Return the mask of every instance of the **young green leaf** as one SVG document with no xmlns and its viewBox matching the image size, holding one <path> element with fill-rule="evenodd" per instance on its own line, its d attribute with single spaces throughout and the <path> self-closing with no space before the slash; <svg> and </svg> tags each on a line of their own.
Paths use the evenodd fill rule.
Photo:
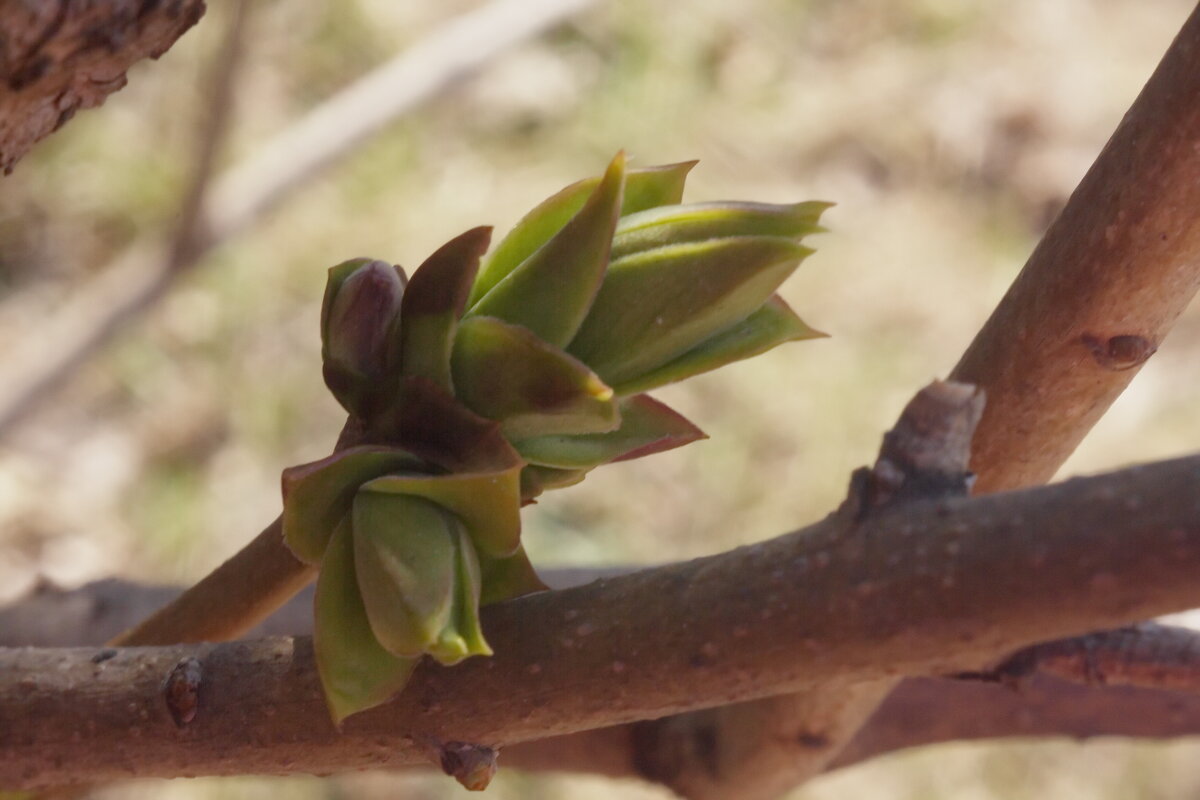
<svg viewBox="0 0 1200 800">
<path fill-rule="evenodd" d="M 619 221 L 614 237 L 611 259 L 616 260 L 630 254 L 663 246 L 738 236 L 779 236 L 798 240 L 807 235 L 825 231 L 818 223 L 820 214 L 832 204 L 813 201 L 786 205 L 740 202 L 713 202 L 654 208 L 625 217 Z"/>
<path fill-rule="evenodd" d="M 690 350 L 663 365 L 615 387 L 615 391 L 621 396 L 643 392 L 691 377 L 765 352 L 785 342 L 826 337 L 821 333 L 805 324 L 778 295 L 773 295 L 762 307 L 740 322 L 716 334 Z"/>
<path fill-rule="evenodd" d="M 299 559 L 310 564 L 319 564 L 335 528 L 350 512 L 354 495 L 363 482 L 392 471 L 412 471 L 422 468 L 423 462 L 412 454 L 400 449 L 374 446 L 360 446 L 347 449 L 318 461 L 285 469 L 282 478 L 284 506 L 282 518 L 285 543 Z"/>
<path fill-rule="evenodd" d="M 600 176 L 573 183 L 539 204 L 515 225 L 485 261 L 471 293 L 468 305 L 472 306 L 513 270 L 544 245 L 576 215 L 600 183 Z M 660 205 L 672 205 L 681 202 L 686 175 L 697 162 L 690 161 L 673 164 L 630 170 L 626 176 L 625 190 L 620 212 L 623 216 Z"/>
<path fill-rule="evenodd" d="M 398 474 L 385 475 L 363 484 L 363 490 L 421 497 L 439 505 L 456 515 L 466 527 L 475 545 L 483 552 L 497 558 L 512 555 L 520 545 L 520 461 L 515 460 L 503 469 L 493 472 L 471 473 L 453 473 L 444 475 Z"/>
<path fill-rule="evenodd" d="M 460 524 L 455 526 L 452 519 L 452 535 L 456 550 L 456 579 L 454 600 L 449 622 L 428 652 L 440 663 L 449 666 L 475 655 L 492 655 L 492 650 L 484 638 L 479 617 L 482 582 L 479 560 L 471 541 Z"/>
<path fill-rule="evenodd" d="M 487 317 L 467 317 L 460 326 L 452 357 L 452 373 L 459 400 L 474 412 L 499 422 L 508 439 L 555 433 L 585 433 L 612 430 L 618 426 L 619 417 L 611 390 L 584 364 L 545 342 L 523 327 Z"/>
<path fill-rule="evenodd" d="M 515 447 L 530 464 L 562 470 L 588 470 L 609 462 L 631 459 L 679 447 L 706 437 L 696 426 L 664 404 L 646 395 L 636 395 L 620 401 L 621 425 L 617 430 L 606 433 L 569 436 L 542 436 L 516 442 Z M 551 480 L 567 477 L 550 475 Z"/>
<path fill-rule="evenodd" d="M 380 645 L 371 629 L 359 591 L 354 565 L 353 545 L 348 523 L 343 523 L 333 535 L 317 582 L 314 603 L 314 654 L 327 705 L 335 724 L 339 725 L 349 715 L 383 703 L 402 689 L 418 663 L 417 659 L 396 657 Z"/>
<path fill-rule="evenodd" d="M 484 606 L 532 593 L 549 589 L 538 577 L 523 547 L 511 556 L 499 559 L 490 557 L 480 553 L 479 558 L 482 586 L 479 605 Z"/>
<path fill-rule="evenodd" d="M 624 155 L 619 153 L 610 165 L 599 185 L 578 213 L 544 245 L 517 266 L 471 307 L 470 314 L 491 316 L 526 328 L 548 344 L 561 347 L 571 340 L 586 316 L 603 278 L 608 262 L 613 233 L 619 214 L 624 182 Z"/>
<path fill-rule="evenodd" d="M 758 236 L 725 238 L 656 248 L 613 261 L 587 320 L 566 350 L 588 365 L 608 384 L 628 383 L 693 348 L 711 336 L 743 320 L 761 306 L 812 250 L 787 238 Z"/>
<path fill-rule="evenodd" d="M 482 256 L 487 249 L 491 233 L 491 227 L 478 227 L 464 233 L 442 246 L 415 271 L 405 291 L 401 308 L 400 350 L 403 375 L 425 376 L 451 393 L 450 356 L 458 321 L 462 314 Z"/>
</svg>

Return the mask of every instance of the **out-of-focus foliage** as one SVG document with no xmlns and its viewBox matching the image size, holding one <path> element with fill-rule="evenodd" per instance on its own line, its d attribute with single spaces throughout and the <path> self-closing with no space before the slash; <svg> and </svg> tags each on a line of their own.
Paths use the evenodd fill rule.
<svg viewBox="0 0 1200 800">
<path fill-rule="evenodd" d="M 220 249 L 165 302 L 0 449 L 0 587 L 16 595 L 39 573 L 68 583 L 116 573 L 145 580 L 191 580 L 206 572 L 278 512 L 278 469 L 327 455 L 343 416 L 314 373 L 323 270 L 352 254 L 368 253 L 411 267 L 452 235 L 479 223 L 508 229 L 530 205 L 624 147 L 642 167 L 686 156 L 702 159 L 688 180 L 694 196 L 789 202 L 799 197 L 835 198 L 819 253 L 782 291 L 829 340 L 780 351 L 661 392 L 661 399 L 704 424 L 712 440 L 655 459 L 610 468 L 526 514 L 524 539 L 538 563 L 658 561 L 702 554 L 777 533 L 822 515 L 838 501 L 851 468 L 871 461 L 879 439 L 915 388 L 949 370 L 1140 88 L 1193 4 L 1184 0 L 808 0 L 695 0 L 676 4 L 613 0 L 568 27 L 502 58 L 320 178 L 254 231 Z M 0 184 L 0 346 L 30 335 L 77 281 L 97 273 L 129 244 L 172 221 L 202 112 L 200 77 L 227 8 L 212 2 L 211 16 L 160 60 L 135 68 L 128 87 L 45 141 Z M 260 2 L 225 165 L 245 156 L 307 108 L 471 3 Z M 807 797 L 964 798 L 1187 796 L 1199 783 L 1194 745 L 958 748 L 888 760 L 808 788 Z M 1200 385 L 1200 316 L 1189 314 L 1064 471 L 1077 472 L 1200 449 L 1191 386 Z M 660 791 L 585 779 L 533 778 L 502 772 L 492 791 L 501 797 L 666 797 Z M 322 797 L 335 791 L 317 780 L 179 783 L 170 792 L 230 797 Z M 358 797 L 395 796 L 391 779 L 358 777 L 338 784 Z M 410 783 L 413 797 L 440 797 L 442 780 Z M 166 796 L 163 786 L 150 784 L 110 796 Z"/>
</svg>

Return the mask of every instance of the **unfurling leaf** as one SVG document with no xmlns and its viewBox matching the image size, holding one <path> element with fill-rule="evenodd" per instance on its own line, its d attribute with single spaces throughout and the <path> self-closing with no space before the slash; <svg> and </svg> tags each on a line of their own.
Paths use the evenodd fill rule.
<svg viewBox="0 0 1200 800">
<path fill-rule="evenodd" d="M 613 261 L 591 311 L 568 351 L 592 368 L 609 385 L 627 383 L 673 359 L 755 312 L 812 250 L 784 237 L 730 237 L 728 238 L 660 247 Z"/>
<path fill-rule="evenodd" d="M 407 287 L 401 307 L 402 318 L 400 342 L 402 371 L 405 375 L 426 377 L 451 394 L 450 357 L 458 322 L 463 313 L 471 287 L 477 273 L 480 259 L 487 249 L 491 233 L 491 227 L 478 227 L 464 233 L 442 246 L 415 271 Z"/>
<path fill-rule="evenodd" d="M 601 177 L 592 177 L 570 185 L 541 203 L 522 218 L 497 246 L 482 266 L 468 304 L 473 305 L 519 265 L 545 244 L 575 216 L 600 183 Z M 662 205 L 674 205 L 681 201 L 686 176 L 696 162 L 691 161 L 628 171 L 620 214 L 625 215 Z"/>
<path fill-rule="evenodd" d="M 352 538 L 348 522 L 341 525 L 331 539 L 317 583 L 314 604 L 314 643 L 315 659 L 327 705 L 335 723 L 339 725 L 349 715 L 385 702 L 404 687 L 417 663 L 417 659 L 398 657 L 382 648 L 371 629 L 361 597 L 355 572 Z"/>
<path fill-rule="evenodd" d="M 661 366 L 613 388 L 619 395 L 627 395 L 646 391 L 689 378 L 765 352 L 785 342 L 821 338 L 827 336 L 805 324 L 778 295 L 774 295 L 760 308 L 745 319 L 711 337 L 695 347 Z"/>
<path fill-rule="evenodd" d="M 818 223 L 820 216 L 831 204 L 822 202 L 807 202 L 785 205 L 739 202 L 714 202 L 655 208 L 621 218 L 615 233 L 611 256 L 613 260 L 638 252 L 664 246 L 722 238 L 753 236 L 783 237 L 798 240 L 808 235 L 825 231 Z"/>
<path fill-rule="evenodd" d="M 620 401 L 621 425 L 617 430 L 607 433 L 566 436 L 542 436 L 516 442 L 516 448 L 530 464 L 562 471 L 589 470 L 606 463 L 640 457 L 682 446 L 705 437 L 703 433 L 686 419 L 665 405 L 646 395 L 636 395 Z M 540 485 L 550 488 L 547 483 L 569 481 L 576 476 L 557 473 L 542 473 L 538 478 Z"/>
<path fill-rule="evenodd" d="M 425 463 L 412 454 L 397 448 L 370 446 L 360 446 L 345 450 L 318 461 L 286 469 L 282 477 L 284 505 L 282 519 L 285 542 L 298 559 L 310 564 L 319 564 L 336 527 L 349 515 L 354 497 L 361 484 L 383 474 L 394 471 L 411 471 L 421 469 Z"/>
<path fill-rule="evenodd" d="M 499 422 L 504 433 L 510 440 L 541 434 L 598 432 L 617 428 L 619 418 L 612 392 L 586 365 L 543 341 L 524 328 L 492 318 L 475 316 L 465 319 L 460 326 L 452 359 L 453 379 L 460 401 L 476 413 Z"/>
<path fill-rule="evenodd" d="M 584 320 L 605 274 L 614 230 L 619 214 L 624 181 L 624 155 L 617 154 L 599 185 L 578 213 L 544 245 L 517 266 L 471 307 L 470 314 L 490 316 L 525 327 L 545 343 L 561 348 L 570 341 Z"/>
<path fill-rule="evenodd" d="M 520 523 L 519 510 L 521 461 L 516 459 L 495 472 L 453 473 L 445 475 L 395 474 L 386 475 L 367 482 L 362 488 L 371 491 L 420 497 L 442 506 L 457 516 L 466 527 L 475 545 L 482 552 L 499 559 L 515 553 L 520 544 Z"/>
<path fill-rule="evenodd" d="M 371 628 L 380 644 L 393 655 L 412 657 L 427 653 L 448 664 L 473 655 L 487 655 L 491 652 L 478 632 L 477 602 L 463 602 L 480 596 L 478 558 L 457 517 L 438 505 L 418 497 L 378 492 L 363 488 L 355 498 L 352 516 L 355 567 L 362 599 Z M 463 587 L 463 580 L 474 584 Z"/>
</svg>

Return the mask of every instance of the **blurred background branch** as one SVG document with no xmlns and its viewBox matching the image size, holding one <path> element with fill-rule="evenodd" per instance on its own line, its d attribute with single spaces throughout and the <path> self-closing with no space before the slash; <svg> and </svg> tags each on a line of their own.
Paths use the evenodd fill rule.
<svg viewBox="0 0 1200 800">
<path fill-rule="evenodd" d="M 201 144 L 195 181 L 182 198 L 180 226 L 171 244 L 140 242 L 101 272 L 101 278 L 81 289 L 45 323 L 37 336 L 10 345 L 18 351 L 7 356 L 4 374 L 0 374 L 0 437 L 46 401 L 74 371 L 169 290 L 180 275 L 198 262 L 208 251 L 255 222 L 300 185 L 350 153 L 397 118 L 428 101 L 499 54 L 592 5 L 596 0 L 497 0 L 461 16 L 333 96 L 265 144 L 250 158 L 209 183 L 220 135 L 230 112 L 236 48 L 231 34 L 229 51 L 216 56 L 217 80 Z M 236 18 L 240 20 L 246 3 L 236 3 Z"/>
</svg>

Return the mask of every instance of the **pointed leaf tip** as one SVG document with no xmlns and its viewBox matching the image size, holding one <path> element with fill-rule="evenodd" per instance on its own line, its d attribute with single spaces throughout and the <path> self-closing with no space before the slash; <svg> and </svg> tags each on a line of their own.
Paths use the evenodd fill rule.
<svg viewBox="0 0 1200 800">
<path fill-rule="evenodd" d="M 450 355 L 458 322 L 464 310 L 471 287 L 478 271 L 480 259 L 488 247 L 492 228 L 477 227 L 453 239 L 434 252 L 414 273 L 405 292 L 401 308 L 400 352 L 403 374 L 428 378 L 449 392 L 453 391 L 450 372 Z"/>
<path fill-rule="evenodd" d="M 577 214 L 540 248 L 502 279 L 470 309 L 470 314 L 490 316 L 527 328 L 539 338 L 551 345 L 562 348 L 571 340 L 587 315 L 605 274 L 614 230 L 619 216 L 624 183 L 625 158 L 623 153 L 618 153 L 609 166 L 600 183 Z"/>
<path fill-rule="evenodd" d="M 789 238 L 772 236 L 744 236 L 668 245 L 637 253 L 613 261 L 589 316 L 567 349 L 611 385 L 624 385 L 668 362 L 753 313 L 812 251 Z"/>
<path fill-rule="evenodd" d="M 335 725 L 339 726 L 347 716 L 386 702 L 405 686 L 417 664 L 417 660 L 396 657 L 382 647 L 373 634 L 361 598 L 354 568 L 353 544 L 348 524 L 343 524 L 333 536 L 317 584 L 314 599 L 314 655 L 327 706 Z"/>
<path fill-rule="evenodd" d="M 523 217 L 503 238 L 484 262 L 470 296 L 468 307 L 472 307 L 499 282 L 552 238 L 582 207 L 602 179 L 597 176 L 573 183 L 540 203 Z M 625 215 L 657 206 L 678 204 L 681 200 L 687 175 L 697 161 L 672 164 L 627 170 L 620 215 Z"/>
<path fill-rule="evenodd" d="M 827 338 L 828 335 L 810 327 L 777 295 L 772 295 L 762 307 L 743 320 L 709 338 L 687 352 L 664 364 L 615 387 L 618 394 L 623 396 L 647 391 L 692 377 L 766 352 L 783 343 L 818 338 Z"/>
<path fill-rule="evenodd" d="M 565 471 L 589 470 L 607 463 L 634 459 L 683 446 L 707 437 L 698 427 L 666 405 L 644 394 L 624 398 L 620 403 L 621 425 L 617 430 L 607 433 L 572 436 L 542 436 L 515 442 L 516 448 L 532 466 L 555 468 L 550 472 L 531 471 L 526 477 L 528 490 L 551 488 L 570 484 L 574 476 Z"/>
</svg>

